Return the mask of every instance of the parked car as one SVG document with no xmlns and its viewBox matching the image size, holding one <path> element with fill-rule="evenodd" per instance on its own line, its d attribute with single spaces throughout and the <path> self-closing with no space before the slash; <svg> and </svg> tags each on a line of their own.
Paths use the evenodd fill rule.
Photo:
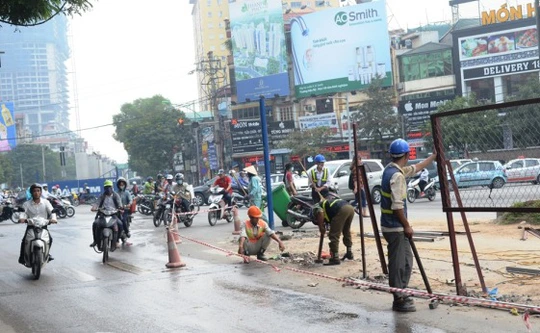
<svg viewBox="0 0 540 333">
<path fill-rule="evenodd" d="M 531 182 L 536 184 L 540 183 L 540 159 L 534 158 L 526 158 L 522 159 L 516 159 L 510 161 L 504 165 L 504 169 L 506 170 L 506 174 L 508 178 L 508 182 Z"/>
<path fill-rule="evenodd" d="M 336 189 L 338 194 L 342 199 L 349 200 L 354 200 L 354 194 L 348 187 L 348 180 L 349 180 L 351 160 L 336 160 L 334 161 L 329 161 L 325 163 L 325 167 L 327 167 L 333 180 L 333 185 Z M 380 160 L 376 159 L 362 159 L 365 166 L 372 200 L 374 204 L 379 204 L 381 200 L 381 189 L 382 175 L 384 168 Z M 308 186 L 305 190 L 298 192 L 301 194 L 311 196 L 311 190 Z M 307 172 L 308 176 L 316 166 L 312 166 Z"/>
<path fill-rule="evenodd" d="M 458 167 L 454 172 L 454 176 L 458 187 L 460 188 L 476 186 L 487 186 L 491 188 L 500 188 L 504 186 L 508 180 L 507 178 L 506 171 L 500 162 L 496 161 L 475 161 L 466 163 Z M 439 181 L 438 176 L 435 180 L 437 185 Z"/>
<path fill-rule="evenodd" d="M 199 205 L 204 205 L 209 204 L 208 199 L 210 195 L 210 188 L 214 183 L 217 178 L 217 176 L 207 181 L 202 185 L 193 188 L 193 191 L 196 199 Z"/>
</svg>

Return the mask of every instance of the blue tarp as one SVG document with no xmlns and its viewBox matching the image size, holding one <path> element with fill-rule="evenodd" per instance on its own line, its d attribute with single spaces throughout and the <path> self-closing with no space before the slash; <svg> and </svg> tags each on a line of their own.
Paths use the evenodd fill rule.
<svg viewBox="0 0 540 333">
<path fill-rule="evenodd" d="M 60 185 L 60 189 L 63 190 L 67 185 L 70 192 L 74 192 L 78 193 L 83 191 L 85 183 L 90 188 L 90 193 L 97 195 L 101 194 L 103 191 L 103 184 L 105 180 L 109 179 L 115 184 L 117 179 L 111 178 L 96 178 L 94 179 L 71 180 L 50 182 L 46 183 L 48 186 L 49 192 L 51 192 L 54 185 Z M 116 184 L 115 189 L 116 191 Z"/>
</svg>

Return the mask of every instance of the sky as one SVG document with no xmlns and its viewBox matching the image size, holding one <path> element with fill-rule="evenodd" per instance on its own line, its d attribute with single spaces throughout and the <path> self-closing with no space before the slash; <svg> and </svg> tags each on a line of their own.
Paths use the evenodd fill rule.
<svg viewBox="0 0 540 333">
<path fill-rule="evenodd" d="M 109 126 L 88 130 L 84 129 L 112 123 L 112 115 L 119 113 L 122 105 L 140 98 L 147 98 L 159 94 L 177 104 L 197 99 L 197 88 L 196 75 L 187 75 L 195 66 L 194 42 L 193 38 L 192 7 L 187 0 L 94 0 L 92 10 L 70 19 L 70 30 L 72 58 L 67 64 L 70 74 L 71 105 L 72 109 L 71 128 L 76 129 L 74 112 L 77 103 L 79 108 L 81 134 L 88 142 L 92 150 L 122 163 L 127 162 L 128 157 L 121 143 L 113 139 L 114 127 Z M 451 11 L 447 0 L 387 0 L 389 29 L 410 28 L 451 19 Z M 534 1 L 510 0 L 483 0 L 460 6 L 460 17 L 473 17 L 478 15 L 478 10 L 498 9 L 501 4 L 516 5 Z M 75 89 L 78 97 L 75 104 Z"/>
</svg>

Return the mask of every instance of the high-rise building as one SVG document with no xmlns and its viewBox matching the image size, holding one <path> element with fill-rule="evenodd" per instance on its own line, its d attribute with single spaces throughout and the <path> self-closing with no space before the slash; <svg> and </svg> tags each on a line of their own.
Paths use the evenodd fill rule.
<svg viewBox="0 0 540 333">
<path fill-rule="evenodd" d="M 70 55 L 67 36 L 67 20 L 65 16 L 59 14 L 47 23 L 33 27 L 16 27 L 8 25 L 3 25 L 0 30 L 0 51 L 4 52 L 0 69 L 0 101 L 10 101 L 14 103 L 16 116 L 24 118 L 24 127 L 34 135 L 50 134 L 69 131 L 69 97 L 66 61 Z M 51 140 L 48 144 L 54 144 Z"/>
</svg>

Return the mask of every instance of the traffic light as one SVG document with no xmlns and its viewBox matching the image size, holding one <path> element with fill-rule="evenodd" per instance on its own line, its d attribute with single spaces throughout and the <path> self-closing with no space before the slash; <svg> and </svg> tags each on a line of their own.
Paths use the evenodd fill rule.
<svg viewBox="0 0 540 333">
<path fill-rule="evenodd" d="M 179 127 L 183 127 L 184 123 L 184 118 L 178 118 L 177 123 Z"/>
</svg>

